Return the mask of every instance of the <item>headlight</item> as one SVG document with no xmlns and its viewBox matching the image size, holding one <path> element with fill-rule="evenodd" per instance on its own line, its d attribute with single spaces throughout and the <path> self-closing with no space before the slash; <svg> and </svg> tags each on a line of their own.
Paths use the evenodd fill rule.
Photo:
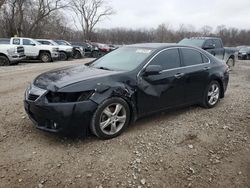
<svg viewBox="0 0 250 188">
<path fill-rule="evenodd" d="M 53 53 L 54 52 L 58 52 L 60 50 L 57 48 L 52 48 Z"/>
<path fill-rule="evenodd" d="M 75 92 L 71 93 L 59 92 L 48 92 L 48 95 L 47 93 L 46 97 L 48 101 L 48 102 L 53 103 L 66 103 L 75 102 L 79 102 L 87 100 L 91 97 L 94 92 L 95 91 L 85 91 L 83 92 Z"/>
</svg>

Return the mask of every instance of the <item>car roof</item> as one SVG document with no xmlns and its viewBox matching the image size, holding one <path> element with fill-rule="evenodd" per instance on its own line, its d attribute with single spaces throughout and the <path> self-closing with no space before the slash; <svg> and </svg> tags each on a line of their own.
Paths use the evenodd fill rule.
<svg viewBox="0 0 250 188">
<path fill-rule="evenodd" d="M 167 47 L 174 46 L 178 45 L 175 43 L 137 43 L 139 44 L 126 45 L 127 47 L 131 47 L 146 48 L 150 48 L 155 49 Z"/>
<path fill-rule="evenodd" d="M 200 50 L 202 49 L 194 46 L 182 45 L 174 43 L 140 43 L 142 44 L 137 44 L 127 45 L 124 47 L 128 47 L 143 48 L 156 49 L 160 50 L 165 48 L 178 47 L 184 47 L 196 49 Z"/>
<path fill-rule="evenodd" d="M 217 37 L 192 37 L 188 39 L 199 39 L 203 40 L 212 39 L 221 39 Z"/>
</svg>

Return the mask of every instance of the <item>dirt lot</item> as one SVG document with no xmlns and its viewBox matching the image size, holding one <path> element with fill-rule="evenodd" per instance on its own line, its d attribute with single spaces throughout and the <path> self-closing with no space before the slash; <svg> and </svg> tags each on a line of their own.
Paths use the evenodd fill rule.
<svg viewBox="0 0 250 188">
<path fill-rule="evenodd" d="M 33 64 L 24 64 L 8 67 L 0 67 L 0 160 L 0 187 L 103 187 L 200 187 L 250 187 L 250 61 L 240 61 L 232 72 L 229 87 L 225 97 L 216 108 L 208 110 L 195 106 L 174 111 L 170 113 L 154 115 L 140 120 L 129 128 L 119 137 L 111 140 L 103 141 L 93 137 L 85 139 L 76 139 L 64 138 L 37 130 L 24 112 L 22 100 L 25 88 L 36 75 L 47 70 L 72 64 L 79 64 L 89 60 L 84 60 L 46 64 L 39 63 Z"/>
</svg>

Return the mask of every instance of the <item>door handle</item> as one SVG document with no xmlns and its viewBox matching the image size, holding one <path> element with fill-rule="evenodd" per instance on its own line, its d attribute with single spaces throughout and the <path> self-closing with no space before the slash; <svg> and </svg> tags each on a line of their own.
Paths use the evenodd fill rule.
<svg viewBox="0 0 250 188">
<path fill-rule="evenodd" d="M 177 73 L 175 76 L 175 78 L 179 79 L 183 77 L 185 74 L 183 73 Z"/>
<path fill-rule="evenodd" d="M 202 69 L 206 70 L 210 70 L 212 68 L 210 67 L 205 67 Z"/>
</svg>

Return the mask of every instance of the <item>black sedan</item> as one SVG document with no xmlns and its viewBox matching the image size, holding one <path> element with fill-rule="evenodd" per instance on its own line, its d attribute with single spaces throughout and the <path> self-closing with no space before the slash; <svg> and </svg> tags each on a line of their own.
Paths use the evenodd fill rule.
<svg viewBox="0 0 250 188">
<path fill-rule="evenodd" d="M 245 47 L 241 49 L 240 49 L 238 53 L 238 59 L 241 60 L 246 60 L 250 59 L 250 47 Z"/>
<path fill-rule="evenodd" d="M 88 66 L 84 65 L 73 66 L 55 70 L 39 75 L 27 89 L 25 93 L 24 105 L 26 111 L 31 119 L 39 129 L 52 132 L 70 132 L 74 130 L 86 134 L 90 132 L 101 138 L 106 139 L 112 138 L 121 134 L 128 125 L 143 116 L 176 107 L 199 104 L 206 108 L 211 108 L 215 106 L 224 95 L 227 88 L 229 77 L 229 70 L 227 65 L 205 51 L 197 48 L 170 44 L 139 44 L 122 47 L 89 64 Z"/>
</svg>

